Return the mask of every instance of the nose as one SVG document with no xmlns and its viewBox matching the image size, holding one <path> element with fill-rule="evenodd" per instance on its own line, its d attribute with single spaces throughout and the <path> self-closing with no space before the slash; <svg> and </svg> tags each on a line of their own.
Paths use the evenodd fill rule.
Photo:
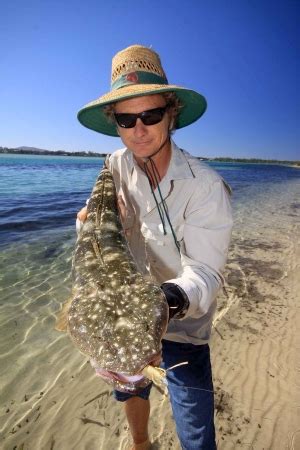
<svg viewBox="0 0 300 450">
<path fill-rule="evenodd" d="M 136 124 L 134 128 L 135 135 L 139 137 L 145 135 L 147 132 L 147 126 L 143 124 L 142 120 L 139 117 L 136 122 Z"/>
</svg>

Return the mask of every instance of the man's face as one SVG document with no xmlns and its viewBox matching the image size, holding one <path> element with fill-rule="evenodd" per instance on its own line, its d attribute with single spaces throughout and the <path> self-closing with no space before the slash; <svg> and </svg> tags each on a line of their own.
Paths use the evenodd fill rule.
<svg viewBox="0 0 300 450">
<path fill-rule="evenodd" d="M 168 146 L 169 142 L 168 138 L 169 134 L 169 128 L 171 117 L 168 109 L 160 122 L 154 125 L 145 126 L 140 118 L 137 119 L 136 124 L 133 128 L 123 128 L 117 125 L 118 132 L 125 146 L 138 158 L 147 158 L 153 154 L 164 145 Z M 163 96 L 158 94 L 139 97 L 117 102 L 115 106 L 115 113 L 138 113 L 149 110 L 166 106 L 166 102 Z"/>
</svg>

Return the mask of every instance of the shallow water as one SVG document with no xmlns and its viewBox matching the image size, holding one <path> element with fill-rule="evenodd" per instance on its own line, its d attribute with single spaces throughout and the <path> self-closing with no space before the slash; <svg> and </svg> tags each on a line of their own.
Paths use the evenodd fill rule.
<svg viewBox="0 0 300 450">
<path fill-rule="evenodd" d="M 10 308 L 12 303 L 24 308 L 28 302 L 34 314 L 34 304 L 39 298 L 39 304 L 47 305 L 49 313 L 55 311 L 62 299 L 66 297 L 70 289 L 71 257 L 75 239 L 75 230 L 74 226 L 76 213 L 85 203 L 103 163 L 101 158 L 64 157 L 21 155 L 0 155 L 0 199 L 1 203 L 0 216 L 0 268 L 1 308 Z M 240 234 L 245 240 L 248 233 L 259 233 L 275 224 L 283 229 L 290 225 L 288 220 L 299 216 L 300 208 L 300 170 L 291 167 L 272 165 L 224 163 L 210 163 L 230 185 L 233 191 L 232 197 L 235 223 L 234 235 Z M 4 312 L 2 320 L 6 317 Z"/>
<path fill-rule="evenodd" d="M 0 313 L 1 338 L 0 345 L 0 370 L 2 394 L 4 407 L 8 408 L 9 401 L 21 402 L 24 395 L 24 379 L 26 375 L 26 392 L 46 392 L 64 368 L 63 362 L 74 372 L 82 362 L 82 358 L 66 336 L 54 330 L 55 318 L 61 304 L 69 298 L 71 287 L 71 260 L 75 237 L 75 215 L 88 197 L 103 162 L 100 158 L 0 155 Z M 300 170 L 292 167 L 272 165 L 222 163 L 211 163 L 233 189 L 233 203 L 235 223 L 230 258 L 238 267 L 251 263 L 251 253 L 257 246 L 279 246 L 281 251 L 288 252 L 293 240 L 293 231 L 299 222 L 300 208 Z M 250 258 L 248 262 L 239 258 L 242 249 Z M 9 423 L 9 417 L 4 415 L 4 429 Z M 272 270 L 271 266 L 262 266 L 261 271 Z M 275 266 L 274 270 L 281 271 L 285 268 Z M 22 392 L 17 388 L 22 379 Z M 280 276 L 279 272 L 273 272 L 273 276 Z"/>
</svg>

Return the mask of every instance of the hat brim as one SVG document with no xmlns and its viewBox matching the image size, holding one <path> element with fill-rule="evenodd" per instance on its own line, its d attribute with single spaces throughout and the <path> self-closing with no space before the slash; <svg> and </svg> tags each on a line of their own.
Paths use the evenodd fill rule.
<svg viewBox="0 0 300 450">
<path fill-rule="evenodd" d="M 168 92 L 175 92 L 182 105 L 179 114 L 177 118 L 176 129 L 182 128 L 193 123 L 201 117 L 207 108 L 207 103 L 204 97 L 195 91 L 174 85 L 142 84 L 131 85 L 125 86 L 117 90 L 112 91 L 87 104 L 79 111 L 77 116 L 79 121 L 82 125 L 99 133 L 115 137 L 119 136 L 117 132 L 116 124 L 111 122 L 104 111 L 104 107 L 110 104 L 135 97 Z"/>
</svg>

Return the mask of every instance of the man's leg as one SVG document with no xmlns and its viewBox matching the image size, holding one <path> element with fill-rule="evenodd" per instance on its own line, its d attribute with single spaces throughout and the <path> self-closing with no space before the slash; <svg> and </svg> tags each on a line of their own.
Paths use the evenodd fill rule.
<svg viewBox="0 0 300 450">
<path fill-rule="evenodd" d="M 183 450 L 216 450 L 215 440 L 214 417 L 214 399 L 210 360 L 210 354 L 208 345 L 197 346 L 190 344 L 184 344 L 168 341 L 163 341 L 163 358 L 165 369 L 171 366 L 188 360 L 188 364 L 168 371 L 168 388 L 178 436 Z"/>
<path fill-rule="evenodd" d="M 115 390 L 114 395 L 115 399 L 124 403 L 125 412 L 134 444 L 133 450 L 147 450 L 150 448 L 150 444 L 148 436 L 148 423 L 150 412 L 150 406 L 149 397 L 152 385 L 151 383 L 136 395 Z"/>
<path fill-rule="evenodd" d="M 144 444 L 144 448 L 147 449 L 147 443 L 149 442 L 148 431 L 148 423 L 150 412 L 150 401 L 136 396 L 129 399 L 125 402 L 125 411 L 130 430 L 133 440 L 134 444 Z M 140 445 L 133 448 L 138 448 L 142 449 L 143 447 Z"/>
</svg>

